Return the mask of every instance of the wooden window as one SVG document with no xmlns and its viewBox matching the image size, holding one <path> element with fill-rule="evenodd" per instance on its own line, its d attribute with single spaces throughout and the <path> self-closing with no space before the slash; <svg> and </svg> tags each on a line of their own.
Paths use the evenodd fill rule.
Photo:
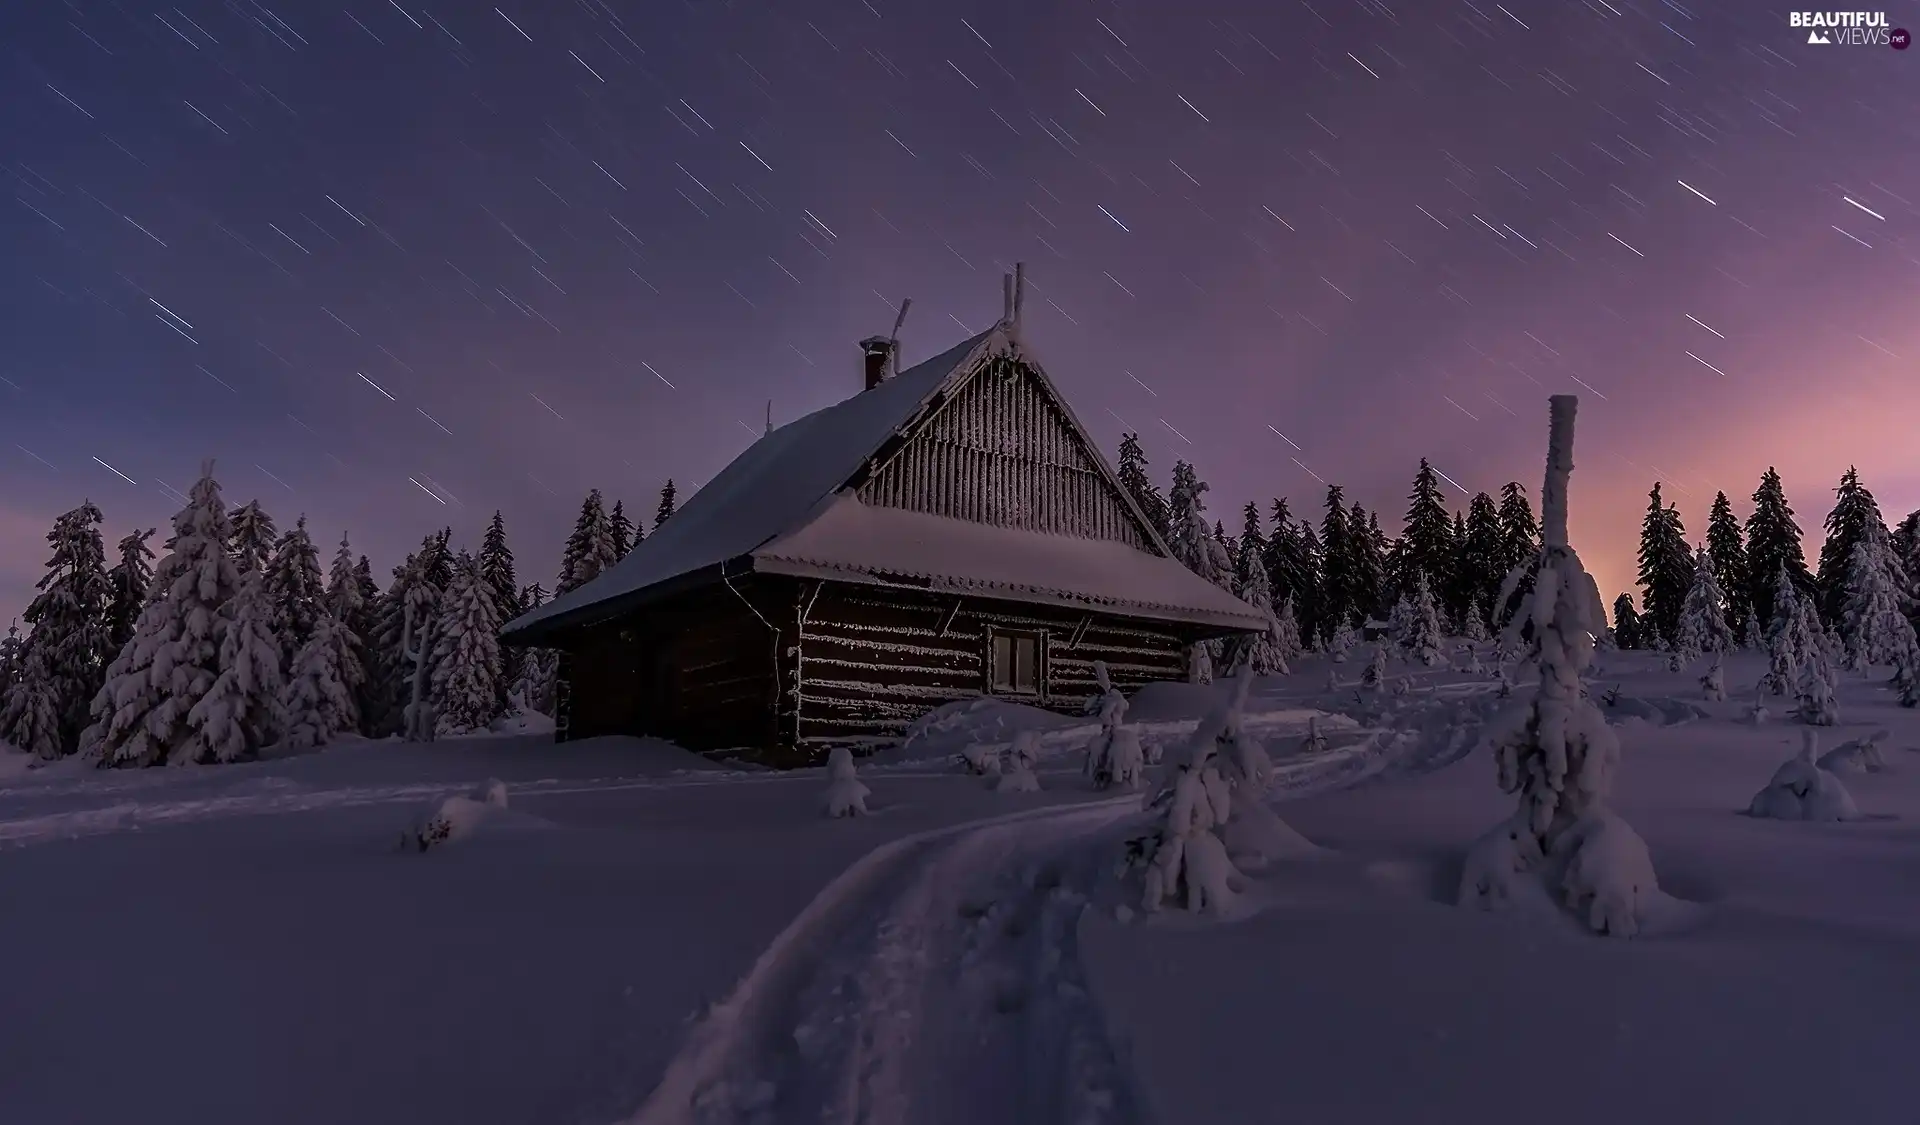
<svg viewBox="0 0 1920 1125">
<path fill-rule="evenodd" d="M 991 635 L 991 690 L 996 694 L 1041 694 L 1041 638 L 1038 634 L 994 631 Z"/>
</svg>

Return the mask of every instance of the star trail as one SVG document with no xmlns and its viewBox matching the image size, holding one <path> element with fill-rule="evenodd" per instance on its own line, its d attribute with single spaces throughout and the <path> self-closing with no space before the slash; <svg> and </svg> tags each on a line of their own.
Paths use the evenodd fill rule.
<svg viewBox="0 0 1920 1125">
<path fill-rule="evenodd" d="M 1920 506 L 1920 471 L 1901 423 L 1918 409 L 1920 59 L 1907 51 L 1807 44 L 1773 5 L 1647 2 L 1387 4 L 1379 0 L 1185 3 L 589 0 L 421 7 L 409 0 L 346 0 L 346 6 L 20 0 L 0 23 L 0 621 L 26 604 L 52 517 L 89 497 L 106 512 L 108 543 L 130 527 L 163 525 L 202 459 L 217 458 L 227 495 L 353 538 L 381 573 L 428 530 L 450 522 L 468 544 L 501 508 L 528 578 L 551 582 L 563 535 L 588 487 L 648 508 L 663 481 L 703 482 L 762 430 L 857 392 L 856 340 L 886 330 L 903 296 L 915 302 L 901 339 L 906 363 L 937 353 L 999 314 L 999 273 L 1029 263 L 1028 339 L 1110 456 L 1126 418 L 1164 479 L 1176 457 L 1195 462 L 1219 517 L 1279 494 L 1316 513 L 1327 481 L 1396 518 L 1418 457 L 1430 456 L 1461 494 L 1536 479 L 1541 400 L 1567 390 L 1585 396 L 1576 540 L 1608 595 L 1630 581 L 1634 526 L 1658 462 L 1697 531 L 1716 487 L 1743 501 L 1767 464 L 1778 464 L 1804 522 L 1819 519 L 1839 471 L 1856 462 L 1890 513 Z M 1920 23 L 1910 3 L 1887 9 L 1894 28 Z"/>
</svg>

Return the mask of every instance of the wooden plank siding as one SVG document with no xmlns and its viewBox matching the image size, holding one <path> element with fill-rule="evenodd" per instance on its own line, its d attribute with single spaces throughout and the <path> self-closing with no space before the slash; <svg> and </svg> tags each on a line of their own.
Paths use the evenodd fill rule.
<svg viewBox="0 0 1920 1125">
<path fill-rule="evenodd" d="M 1040 659 L 1039 694 L 1006 698 L 1063 711 L 1077 711 L 1094 692 L 1093 661 L 1106 660 L 1114 683 L 1125 691 L 1151 681 L 1180 679 L 1186 674 L 1185 635 L 1173 628 L 1115 616 L 981 599 L 951 597 L 907 590 L 828 583 L 822 589 L 797 637 L 788 675 L 798 690 L 788 716 L 793 732 L 791 745 L 806 753 L 834 743 L 896 739 L 910 723 L 938 705 L 988 694 L 990 635 L 995 630 L 1042 635 L 1046 642 Z"/>
<path fill-rule="evenodd" d="M 1083 538 L 1122 542 L 1148 552 L 1156 552 L 1123 501 L 1100 470 L 1096 458 L 1029 368 L 1012 360 L 990 361 L 944 402 L 909 440 L 891 454 L 856 490 L 863 502 L 998 526 Z"/>
<path fill-rule="evenodd" d="M 654 735 L 699 750 L 767 747 L 780 741 L 774 718 L 779 690 L 776 622 L 791 594 L 791 584 L 742 579 L 644 609 L 584 633 L 563 661 L 571 706 L 564 738 L 574 739 L 603 734 Z"/>
</svg>

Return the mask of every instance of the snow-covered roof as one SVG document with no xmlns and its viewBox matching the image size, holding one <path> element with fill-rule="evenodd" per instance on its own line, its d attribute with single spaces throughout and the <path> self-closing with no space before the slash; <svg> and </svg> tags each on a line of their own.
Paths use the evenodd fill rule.
<svg viewBox="0 0 1920 1125">
<path fill-rule="evenodd" d="M 942 591 L 1159 617 L 1233 629 L 1260 629 L 1265 617 L 1228 592 L 1198 577 L 1177 561 L 1147 553 L 1125 543 L 1006 528 L 864 503 L 852 492 L 842 494 L 804 526 L 753 551 L 755 571 L 911 586 Z"/>
<path fill-rule="evenodd" d="M 559 629 L 616 616 L 641 600 L 655 587 L 731 564 L 736 576 L 752 570 L 874 581 L 889 573 L 948 589 L 994 590 L 1016 600 L 1131 609 L 1144 615 L 1233 628 L 1259 628 L 1257 612 L 1169 560 L 1119 544 L 1005 529 L 866 506 L 840 494 L 864 464 L 896 434 L 911 430 L 944 389 L 971 373 L 987 355 L 1022 348 L 1008 328 L 999 324 L 859 394 L 782 426 L 758 440 L 690 498 L 653 534 L 600 576 L 507 624 L 503 637 L 530 643 Z"/>
</svg>

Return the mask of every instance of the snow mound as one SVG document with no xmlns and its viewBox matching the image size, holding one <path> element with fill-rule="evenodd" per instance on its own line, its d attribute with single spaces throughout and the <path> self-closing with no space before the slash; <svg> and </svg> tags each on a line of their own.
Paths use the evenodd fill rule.
<svg viewBox="0 0 1920 1125">
<path fill-rule="evenodd" d="M 409 829 L 402 832 L 400 845 L 403 850 L 410 849 L 422 852 L 471 836 L 494 812 L 507 808 L 507 788 L 499 779 L 489 779 L 468 796 L 451 796 L 443 799 L 433 806 Z"/>
<path fill-rule="evenodd" d="M 1016 735 L 994 787 L 997 792 L 1039 792 L 1040 786 L 1034 767 L 1037 754 L 1038 736 L 1033 730 L 1023 730 Z"/>
<path fill-rule="evenodd" d="M 1607 708 L 1609 721 L 1616 725 L 1627 719 L 1638 719 L 1654 726 L 1670 726 L 1711 717 L 1711 713 L 1692 701 L 1668 697 L 1643 698 L 1616 694 L 1608 698 Z"/>
<path fill-rule="evenodd" d="M 1604 805 L 1590 813 L 1555 842 L 1555 853 L 1567 861 L 1560 885 L 1567 907 L 1584 914 L 1591 931 L 1617 937 L 1636 937 L 1659 889 L 1649 849 L 1638 833 Z"/>
<path fill-rule="evenodd" d="M 1128 699 L 1127 717 L 1135 723 L 1155 723 L 1175 721 L 1190 721 L 1213 713 L 1225 703 L 1230 683 L 1200 684 L 1176 681 L 1146 683 Z"/>
<path fill-rule="evenodd" d="M 555 724 L 552 718 L 537 711 L 527 709 L 510 713 L 493 721 L 489 727 L 489 733 L 508 735 L 552 735 L 555 731 Z"/>
<path fill-rule="evenodd" d="M 870 789 L 858 779 L 856 768 L 849 748 L 838 745 L 830 751 L 827 769 L 828 784 L 825 800 L 825 813 L 830 819 L 867 815 L 866 799 L 870 794 Z"/>
<path fill-rule="evenodd" d="M 1801 751 L 1778 768 L 1767 786 L 1754 797 L 1747 812 L 1750 816 L 1771 819 L 1834 822 L 1860 819 L 1860 814 L 1850 794 L 1838 776 L 1816 763 L 1817 736 L 1811 731 L 1805 731 Z"/>
<path fill-rule="evenodd" d="M 1891 736 L 1889 730 L 1881 728 L 1866 736 L 1846 742 L 1823 754 L 1816 761 L 1821 769 L 1837 775 L 1848 774 L 1877 773 L 1888 768 L 1879 745 Z"/>
<path fill-rule="evenodd" d="M 896 746 L 881 753 L 887 761 L 940 760 L 964 754 L 970 746 L 989 743 L 1006 743 L 1023 730 L 1054 731 L 1086 725 L 1085 721 L 1031 706 L 988 696 L 945 704 L 914 721 Z"/>
</svg>

